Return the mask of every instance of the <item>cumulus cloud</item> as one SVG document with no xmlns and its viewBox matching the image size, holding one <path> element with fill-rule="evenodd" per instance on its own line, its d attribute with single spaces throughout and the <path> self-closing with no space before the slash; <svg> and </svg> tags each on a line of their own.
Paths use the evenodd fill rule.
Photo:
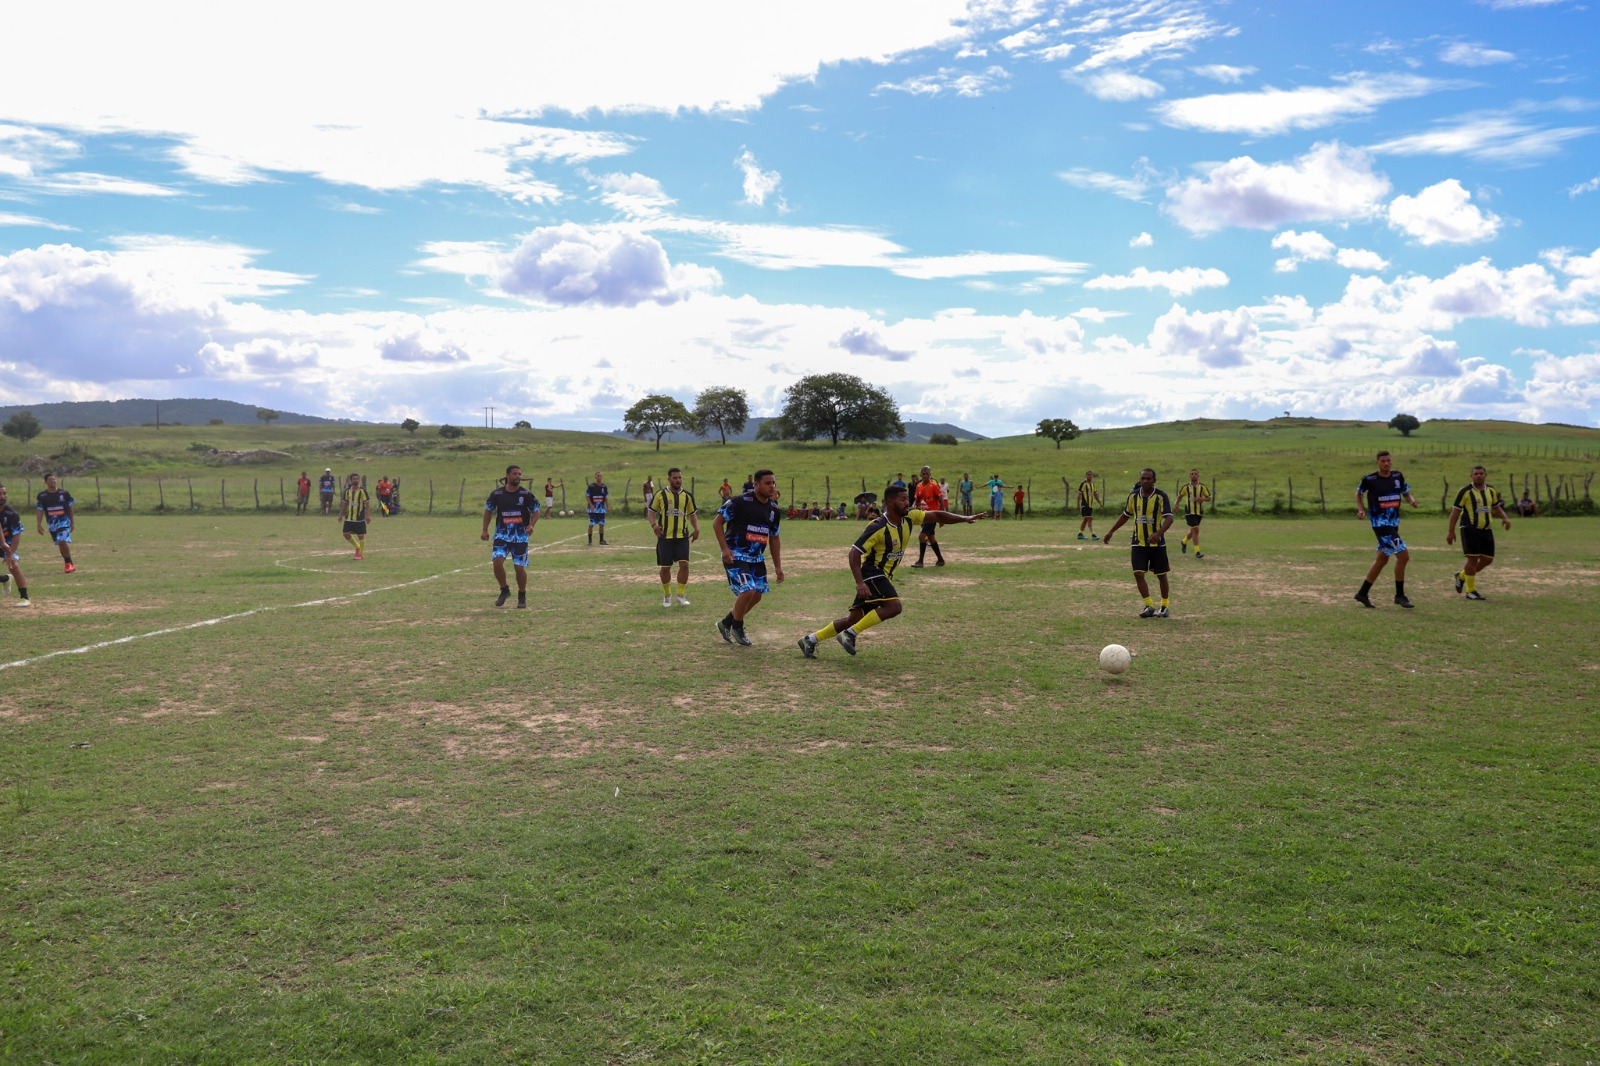
<svg viewBox="0 0 1600 1066">
<path fill-rule="evenodd" d="M 1245 155 L 1212 168 L 1203 177 L 1187 179 L 1167 189 L 1166 211 L 1191 232 L 1207 233 L 1231 226 L 1268 229 L 1292 223 L 1360 220 L 1377 216 L 1390 189 L 1389 179 L 1373 171 L 1371 157 L 1363 151 L 1331 142 L 1316 145 L 1305 155 L 1289 163 L 1263 164 Z"/>
<path fill-rule="evenodd" d="M 1388 219 L 1391 226 L 1424 245 L 1475 243 L 1491 239 L 1497 234 L 1501 221 L 1498 216 L 1482 210 L 1471 202 L 1471 196 L 1456 179 L 1448 179 L 1423 189 L 1417 196 L 1401 195 L 1394 198 L 1388 209 Z"/>
<path fill-rule="evenodd" d="M 639 173 L 610 173 L 598 176 L 594 180 L 599 189 L 602 202 L 620 213 L 637 218 L 651 217 L 659 214 L 675 202 L 665 191 L 658 180 Z"/>
<path fill-rule="evenodd" d="M 1174 296 L 1188 295 L 1201 289 L 1224 287 L 1229 283 L 1228 275 L 1219 269 L 1190 267 L 1167 271 L 1151 271 L 1143 267 L 1137 267 L 1130 274 L 1117 276 L 1102 275 L 1083 282 L 1084 289 L 1114 290 L 1137 289 L 1164 289 Z"/>
<path fill-rule="evenodd" d="M 1402 350 L 1400 363 L 1395 369 L 1397 373 L 1407 376 L 1447 378 L 1460 376 L 1463 372 L 1458 345 L 1454 342 L 1440 342 L 1431 337 L 1424 336 Z"/>
<path fill-rule="evenodd" d="M 1364 249 L 1341 248 L 1336 252 L 1335 259 L 1339 266 L 1349 269 L 1376 272 L 1386 270 L 1389 266 L 1389 262 L 1376 252 Z"/>
<path fill-rule="evenodd" d="M 1144 248 L 1153 246 L 1154 240 L 1150 233 L 1146 232 L 1141 232 L 1129 241 L 1129 247 L 1134 248 Z"/>
<path fill-rule="evenodd" d="M 504 260 L 496 280 L 503 292 L 551 304 L 626 307 L 648 302 L 668 304 L 713 287 L 721 280 L 715 271 L 704 268 L 671 264 L 660 242 L 649 236 L 616 229 L 590 229 L 570 223 L 535 230 Z"/>
<path fill-rule="evenodd" d="M 422 326 L 406 323 L 401 326 L 399 331 L 383 339 L 379 345 L 379 358 L 389 362 L 447 365 L 468 362 L 471 357 L 460 346 L 436 335 L 429 335 Z"/>
<path fill-rule="evenodd" d="M 1259 331 L 1248 308 L 1217 312 L 1190 312 L 1175 304 L 1170 310 L 1157 319 L 1149 338 L 1149 345 L 1157 355 L 1196 359 L 1202 366 L 1218 369 L 1240 366 L 1247 362 L 1259 344 Z"/>
<path fill-rule="evenodd" d="M 1118 71 L 1092 76 L 1086 79 L 1084 84 L 1088 91 L 1098 99 L 1121 102 L 1152 98 L 1165 92 L 1161 84 L 1150 79 L 1130 73 Z"/>
<path fill-rule="evenodd" d="M 1376 75 L 1352 74 L 1339 85 L 1282 90 L 1270 87 L 1250 92 L 1214 94 L 1171 101 L 1157 106 L 1157 113 L 1165 123 L 1174 127 L 1260 136 L 1281 134 L 1293 130 L 1315 129 L 1369 114 L 1388 102 L 1419 97 L 1449 86 L 1418 75 L 1394 74 Z"/>
<path fill-rule="evenodd" d="M 1600 175 L 1569 187 L 1567 191 L 1569 197 L 1575 198 L 1581 195 L 1598 190 L 1600 190 Z"/>
<path fill-rule="evenodd" d="M 1455 42 L 1446 46 L 1441 52 L 1439 58 L 1444 62 L 1456 65 L 1472 67 L 1488 66 L 1511 61 L 1516 58 L 1513 53 L 1488 47 L 1480 44 L 1464 42 Z"/>
<path fill-rule="evenodd" d="M 1330 260 L 1337 250 L 1333 242 L 1320 233 L 1314 231 L 1300 232 L 1289 230 L 1275 235 L 1270 246 L 1276 250 L 1286 250 L 1289 254 L 1275 261 L 1274 269 L 1279 272 L 1293 272 L 1302 262 Z"/>
<path fill-rule="evenodd" d="M 763 170 L 752 152 L 746 147 L 736 160 L 735 165 L 743 174 L 744 202 L 753 206 L 763 206 L 769 196 L 776 192 L 782 181 L 779 172 Z"/>
<path fill-rule="evenodd" d="M 901 362 L 909 360 L 915 353 L 909 350 L 895 349 L 888 346 L 877 332 L 856 327 L 848 330 L 835 342 L 836 346 L 853 355 L 881 358 L 893 362 Z"/>
</svg>

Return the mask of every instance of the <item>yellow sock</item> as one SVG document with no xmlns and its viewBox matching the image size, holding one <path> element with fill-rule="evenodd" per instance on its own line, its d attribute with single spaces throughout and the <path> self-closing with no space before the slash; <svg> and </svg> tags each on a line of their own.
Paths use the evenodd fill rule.
<svg viewBox="0 0 1600 1066">
<path fill-rule="evenodd" d="M 663 582 L 661 586 L 663 591 L 663 596 L 666 597 L 671 594 L 671 582 Z"/>
<path fill-rule="evenodd" d="M 677 588 L 677 596 L 686 596 L 687 587 L 687 583 L 678 583 Z"/>
<path fill-rule="evenodd" d="M 1466 592 L 1472 592 L 1476 590 L 1475 574 L 1463 574 Z"/>
<path fill-rule="evenodd" d="M 879 624 L 882 620 L 876 610 L 872 610 L 850 628 L 859 635 L 861 633 Z"/>
<path fill-rule="evenodd" d="M 1148 595 L 1143 597 L 1143 603 L 1148 607 L 1153 607 L 1154 603 L 1152 597 Z"/>
<path fill-rule="evenodd" d="M 364 553 L 364 546 L 365 540 L 364 536 L 358 536 L 356 539 L 356 548 L 358 552 Z"/>
<path fill-rule="evenodd" d="M 1162 597 L 1161 602 L 1161 607 L 1166 609 L 1169 605 L 1169 597 Z"/>
<path fill-rule="evenodd" d="M 832 622 L 829 625 L 813 634 L 813 638 L 820 643 L 834 638 L 837 634 L 837 630 Z"/>
</svg>

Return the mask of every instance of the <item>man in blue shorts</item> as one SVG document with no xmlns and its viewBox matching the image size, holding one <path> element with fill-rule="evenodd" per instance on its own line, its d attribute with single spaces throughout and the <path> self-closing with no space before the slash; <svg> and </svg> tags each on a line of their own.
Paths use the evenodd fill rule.
<svg viewBox="0 0 1600 1066">
<path fill-rule="evenodd" d="M 23 607 L 31 606 L 25 578 L 20 568 L 19 543 L 24 527 L 20 516 L 8 503 L 8 489 L 0 483 L 0 551 L 7 573 L 0 575 L 0 582 L 9 592 L 9 583 L 13 576 L 16 580 L 19 605 Z"/>
<path fill-rule="evenodd" d="M 744 619 L 769 589 L 765 553 L 770 546 L 775 580 L 781 584 L 784 580 L 779 533 L 781 513 L 778 505 L 775 475 L 770 469 L 761 469 L 753 474 L 751 490 L 726 500 L 713 521 L 713 529 L 731 590 L 735 596 L 734 608 L 715 625 L 719 634 L 726 643 L 752 646 L 744 630 Z"/>
<path fill-rule="evenodd" d="M 588 516 L 588 543 L 592 546 L 594 539 L 595 527 L 599 527 L 601 545 L 606 547 L 605 531 L 607 503 L 610 488 L 604 484 L 602 472 L 596 470 L 593 481 L 586 489 Z"/>
<path fill-rule="evenodd" d="M 505 559 L 510 558 L 516 574 L 517 586 L 517 609 L 526 609 L 527 571 L 530 533 L 540 516 L 540 506 L 534 492 L 521 484 L 522 471 L 519 465 L 507 466 L 504 477 L 487 499 L 482 521 L 481 540 L 490 541 L 490 519 L 496 519 L 492 547 L 493 573 L 500 587 L 495 607 L 503 607 L 511 595 L 505 571 Z"/>
<path fill-rule="evenodd" d="M 45 478 L 46 490 L 37 494 L 36 503 L 37 533 L 45 537 L 47 524 L 49 535 L 58 548 L 64 563 L 64 573 L 74 573 L 76 569 L 71 553 L 72 534 L 75 528 L 74 499 L 66 490 L 59 488 L 55 473 L 46 473 Z"/>
<path fill-rule="evenodd" d="M 1405 593 L 1404 580 L 1410 552 L 1399 534 L 1402 498 L 1414 509 L 1419 505 L 1401 472 L 1393 469 L 1391 452 L 1382 449 L 1376 456 L 1378 470 L 1363 477 L 1356 491 L 1357 517 L 1368 518 L 1377 540 L 1377 555 L 1362 585 L 1353 598 L 1364 607 L 1375 608 L 1368 594 L 1392 555 L 1395 560 L 1395 604 L 1408 610 L 1414 606 Z"/>
</svg>

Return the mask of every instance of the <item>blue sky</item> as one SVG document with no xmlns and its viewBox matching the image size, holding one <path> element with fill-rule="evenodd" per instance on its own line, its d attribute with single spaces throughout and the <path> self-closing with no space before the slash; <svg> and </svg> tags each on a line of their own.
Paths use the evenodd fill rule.
<svg viewBox="0 0 1600 1066">
<path fill-rule="evenodd" d="M 633 3 L 600 5 L 462 4 L 428 18 L 372 3 L 41 5 L 9 14 L 0 47 L 0 403 L 204 395 L 323 415 L 481 425 L 484 406 L 541 427 L 611 430 L 640 395 L 663 391 L 687 402 L 712 384 L 744 388 L 756 414 L 776 414 L 787 386 L 806 373 L 853 372 L 894 394 L 906 416 L 1003 436 L 1056 416 L 1097 428 L 1187 417 L 1490 417 L 1600 425 L 1600 15 L 1584 0 L 1516 0 L 1328 5 L 979 0 Z"/>
</svg>

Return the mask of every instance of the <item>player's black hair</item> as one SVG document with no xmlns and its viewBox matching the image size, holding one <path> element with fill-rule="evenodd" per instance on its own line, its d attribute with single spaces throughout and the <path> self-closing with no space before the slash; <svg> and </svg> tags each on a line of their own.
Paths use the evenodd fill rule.
<svg viewBox="0 0 1600 1066">
<path fill-rule="evenodd" d="M 681 468 L 675 467 L 671 467 L 667 472 L 667 476 L 670 477 L 674 473 L 681 473 Z"/>
<path fill-rule="evenodd" d="M 1377 452 L 1375 458 L 1380 458 L 1386 456 L 1391 456 L 1391 452 L 1386 449 Z"/>
<path fill-rule="evenodd" d="M 886 506 L 890 499 L 899 496 L 907 495 L 908 489 L 904 486 L 892 484 L 886 488 L 883 501 Z"/>
<path fill-rule="evenodd" d="M 761 469 L 754 472 L 752 476 L 752 484 L 760 482 L 766 476 L 774 474 L 774 471 L 767 469 Z"/>
</svg>

